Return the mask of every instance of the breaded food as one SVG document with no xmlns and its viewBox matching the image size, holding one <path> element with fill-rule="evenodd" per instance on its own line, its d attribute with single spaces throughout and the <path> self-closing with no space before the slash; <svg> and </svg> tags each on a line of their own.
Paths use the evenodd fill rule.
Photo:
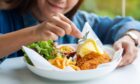
<svg viewBox="0 0 140 84">
<path fill-rule="evenodd" d="M 107 63 L 107 62 L 111 61 L 111 59 L 108 55 L 108 54 L 103 51 L 97 44 L 95 40 L 91 39 L 87 39 L 84 43 L 80 44 L 77 49 L 77 55 L 76 64 L 79 68 L 80 67 L 81 70 L 92 69 L 98 68 L 97 67 L 98 65 L 103 63 Z"/>
<path fill-rule="evenodd" d="M 77 60 L 76 65 L 82 70 L 93 69 L 97 68 L 98 65 L 104 63 L 110 62 L 111 60 L 112 59 L 108 56 L 109 55 L 105 53 L 101 55 L 101 54 L 94 52 L 92 52 L 83 57 L 79 56 L 77 56 Z"/>
<path fill-rule="evenodd" d="M 82 57 L 83 57 L 91 52 L 96 52 L 102 54 L 104 53 L 102 49 L 99 48 L 99 46 L 97 46 L 97 44 L 95 40 L 91 39 L 87 39 L 85 42 L 79 45 L 78 44 L 77 50 L 77 54 L 81 56 Z"/>
</svg>

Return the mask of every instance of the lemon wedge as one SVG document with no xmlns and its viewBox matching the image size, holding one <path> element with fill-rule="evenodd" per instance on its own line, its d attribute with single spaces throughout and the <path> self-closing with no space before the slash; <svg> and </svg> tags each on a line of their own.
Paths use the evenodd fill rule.
<svg viewBox="0 0 140 84">
<path fill-rule="evenodd" d="M 77 49 L 77 54 L 81 56 L 82 57 L 83 57 L 88 54 L 92 52 L 96 52 L 100 54 L 103 54 L 104 53 L 102 49 L 100 48 L 99 47 L 96 42 L 95 40 L 91 39 L 87 39 L 84 43 L 80 44 Z"/>
</svg>

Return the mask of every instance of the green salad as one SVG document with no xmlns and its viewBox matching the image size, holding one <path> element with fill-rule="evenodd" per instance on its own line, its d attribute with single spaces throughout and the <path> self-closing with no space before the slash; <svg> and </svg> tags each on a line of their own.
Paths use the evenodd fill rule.
<svg viewBox="0 0 140 84">
<path fill-rule="evenodd" d="M 33 43 L 27 46 L 27 47 L 32 49 L 36 51 L 37 52 L 46 59 L 48 60 L 51 59 L 55 58 L 57 54 L 57 50 L 54 44 L 53 40 L 50 40 L 46 41 L 41 41 Z M 28 57 L 26 53 L 25 55 L 24 55 L 26 60 L 29 64 L 33 65 L 29 58 Z"/>
</svg>

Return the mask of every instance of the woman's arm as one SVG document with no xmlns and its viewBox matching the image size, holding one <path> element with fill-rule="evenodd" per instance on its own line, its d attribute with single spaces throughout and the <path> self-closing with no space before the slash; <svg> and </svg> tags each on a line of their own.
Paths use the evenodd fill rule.
<svg viewBox="0 0 140 84">
<path fill-rule="evenodd" d="M 59 36 L 64 36 L 66 34 L 71 35 L 78 38 L 81 38 L 82 36 L 81 32 L 76 27 L 70 20 L 63 15 L 61 14 L 56 15 L 58 16 L 54 16 L 39 24 L 31 27 L 26 28 L 21 30 L 6 34 L 0 36 L 0 58 L 1 58 L 10 54 L 20 49 L 21 47 L 21 46 L 29 44 L 33 42 L 45 40 L 57 40 Z"/>
<path fill-rule="evenodd" d="M 26 28 L 21 30 L 9 33 L 1 35 L 0 36 L 0 48 L 1 46 L 0 51 L 0 58 L 4 58 L 2 57 L 7 56 L 12 53 L 22 48 L 21 47 L 21 46 L 29 44 L 33 42 L 36 42 L 38 39 L 36 34 L 35 36 L 34 28 L 32 27 L 28 28 Z"/>
</svg>

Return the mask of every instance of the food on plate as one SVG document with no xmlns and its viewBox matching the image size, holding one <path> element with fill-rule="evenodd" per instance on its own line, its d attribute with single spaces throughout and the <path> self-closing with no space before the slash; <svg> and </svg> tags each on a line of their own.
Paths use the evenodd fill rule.
<svg viewBox="0 0 140 84">
<path fill-rule="evenodd" d="M 41 41 L 33 43 L 27 46 L 28 47 L 34 50 L 46 59 L 48 60 L 51 59 L 55 58 L 57 54 L 57 50 L 55 45 L 53 41 L 51 40 L 47 40 L 49 41 Z M 33 65 L 29 58 L 28 58 L 26 54 L 24 55 L 26 60 L 29 64 Z"/>
<path fill-rule="evenodd" d="M 77 56 L 76 65 L 82 70 L 93 69 L 97 68 L 98 65 L 104 63 L 110 62 L 111 60 L 111 59 L 107 53 L 103 52 L 102 53 L 102 49 L 101 51 L 100 49 L 95 41 L 91 39 L 87 39 L 84 43 L 80 44 L 77 49 Z"/>
<path fill-rule="evenodd" d="M 30 48 L 36 51 L 37 52 L 47 60 L 53 65 L 61 69 L 63 69 L 68 66 L 70 66 L 75 70 L 80 70 L 80 68 L 76 66 L 76 61 L 71 58 L 70 56 L 74 56 L 75 52 L 76 52 L 74 48 L 71 46 L 60 46 L 58 49 L 52 40 L 48 40 L 50 41 L 42 41 L 33 43 L 27 46 Z M 28 63 L 32 65 L 34 64 L 30 61 L 30 60 L 26 54 L 25 53 L 25 58 Z"/>
<path fill-rule="evenodd" d="M 49 62 L 53 65 L 61 69 L 65 69 L 64 68 L 69 66 L 73 68 L 75 70 L 81 70 L 96 69 L 99 64 L 101 64 L 106 63 L 111 61 L 111 59 L 107 53 L 102 50 L 101 49 L 93 39 L 86 39 L 86 40 L 77 46 L 77 49 L 72 46 L 68 45 L 64 45 L 56 46 L 52 40 L 46 41 L 42 41 L 33 43 L 28 46 L 30 48 L 31 48 L 37 52 L 42 56 Z M 29 58 L 28 58 L 25 53 L 25 58 L 28 63 L 32 65 L 33 65 Z"/>
<path fill-rule="evenodd" d="M 77 50 L 77 54 L 81 56 L 82 57 L 83 57 L 91 52 L 96 52 L 102 54 L 103 54 L 102 50 L 98 47 L 96 42 L 95 41 L 91 39 L 87 39 L 86 41 L 85 39 L 85 42 L 81 44 L 79 44 Z"/>
<path fill-rule="evenodd" d="M 77 64 L 76 65 L 82 70 L 91 69 L 93 69 L 98 68 L 96 67 L 100 64 L 106 63 L 111 61 L 110 56 L 109 58 L 108 54 L 105 53 L 101 55 L 101 54 L 94 52 L 92 52 L 88 54 L 83 57 L 82 57 L 78 55 L 77 58 Z"/>
<path fill-rule="evenodd" d="M 59 54 L 56 58 L 52 59 L 49 60 L 50 63 L 55 66 L 61 69 L 63 69 L 67 67 L 68 66 L 72 67 L 74 70 L 79 70 L 81 69 L 77 66 L 76 65 L 76 61 L 74 60 L 71 59 L 73 58 L 67 58 L 66 56 L 64 57 L 60 55 Z"/>
<path fill-rule="evenodd" d="M 76 53 L 75 48 L 74 48 L 71 46 L 65 45 L 63 45 L 59 47 L 58 50 L 60 53 L 68 58 L 73 57 Z"/>
</svg>

